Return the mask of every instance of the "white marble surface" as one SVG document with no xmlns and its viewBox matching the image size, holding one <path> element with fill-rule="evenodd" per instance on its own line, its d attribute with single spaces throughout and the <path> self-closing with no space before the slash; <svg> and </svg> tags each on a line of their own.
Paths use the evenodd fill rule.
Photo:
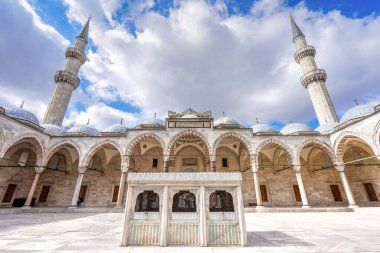
<svg viewBox="0 0 380 253">
<path fill-rule="evenodd" d="M 149 253 L 154 252 L 211 252 L 293 252 L 371 252 L 380 251 L 380 208 L 375 208 L 367 211 L 339 213 L 250 213 L 246 214 L 248 237 L 248 247 L 244 248 L 238 247 L 230 247 L 226 248 L 218 247 L 209 248 L 179 247 L 131 247 L 123 248 L 119 247 L 121 238 L 123 214 L 119 213 L 87 214 L 83 213 L 32 213 L 0 215 L 0 252 L 137 252 Z"/>
</svg>

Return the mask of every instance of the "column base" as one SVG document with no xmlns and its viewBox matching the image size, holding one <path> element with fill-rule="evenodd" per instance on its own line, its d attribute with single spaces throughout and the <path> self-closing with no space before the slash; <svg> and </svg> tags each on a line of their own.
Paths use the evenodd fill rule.
<svg viewBox="0 0 380 253">
<path fill-rule="evenodd" d="M 73 209 L 80 208 L 77 206 L 70 206 L 67 208 Z"/>
<path fill-rule="evenodd" d="M 29 205 L 30 206 L 22 206 L 21 209 L 29 209 L 33 208 Z"/>
<path fill-rule="evenodd" d="M 311 208 L 311 206 L 307 205 L 303 205 L 302 208 Z"/>
<path fill-rule="evenodd" d="M 124 207 L 122 206 L 115 206 L 114 209 L 124 209 Z"/>
<path fill-rule="evenodd" d="M 261 209 L 266 208 L 262 205 L 258 205 L 257 207 L 256 205 L 256 209 Z"/>
<path fill-rule="evenodd" d="M 347 207 L 352 208 L 359 208 L 359 206 L 355 204 L 356 205 L 350 205 Z"/>
</svg>

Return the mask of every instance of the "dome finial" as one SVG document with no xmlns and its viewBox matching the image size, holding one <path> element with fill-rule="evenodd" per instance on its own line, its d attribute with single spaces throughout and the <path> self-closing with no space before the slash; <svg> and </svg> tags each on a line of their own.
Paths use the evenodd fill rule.
<svg viewBox="0 0 380 253">
<path fill-rule="evenodd" d="M 156 118 L 157 114 L 155 112 L 154 114 L 154 118 Z"/>
<path fill-rule="evenodd" d="M 357 99 L 354 99 L 355 104 L 358 105 L 359 105 L 359 103 Z"/>
<path fill-rule="evenodd" d="M 123 125 L 123 118 L 121 118 L 121 120 L 120 124 Z"/>
<path fill-rule="evenodd" d="M 88 119 L 87 124 L 88 126 L 90 122 L 90 119 Z"/>
<path fill-rule="evenodd" d="M 259 120 L 257 116 L 256 119 L 256 123 L 259 124 Z"/>
<path fill-rule="evenodd" d="M 290 123 L 293 123 L 293 120 L 291 118 Z"/>
<path fill-rule="evenodd" d="M 225 112 L 223 110 L 222 114 L 224 118 L 225 116 Z"/>
<path fill-rule="evenodd" d="M 20 108 L 23 108 L 24 102 L 24 100 L 23 100 L 20 106 Z"/>
</svg>

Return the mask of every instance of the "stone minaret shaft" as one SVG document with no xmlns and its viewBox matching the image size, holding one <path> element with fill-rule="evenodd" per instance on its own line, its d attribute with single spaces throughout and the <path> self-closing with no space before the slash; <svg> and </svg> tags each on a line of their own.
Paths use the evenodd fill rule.
<svg viewBox="0 0 380 253">
<path fill-rule="evenodd" d="M 79 71 L 80 66 L 85 63 L 86 57 L 84 51 L 86 46 L 88 42 L 88 38 L 89 24 L 90 19 L 88 19 L 84 26 L 76 38 L 74 45 L 66 50 L 66 62 L 63 70 L 57 71 L 54 77 L 56 85 L 54 90 L 53 95 L 49 104 L 44 118 L 44 124 L 51 124 L 61 126 L 70 100 L 72 93 L 80 84 L 80 80 L 77 75 Z"/>
<path fill-rule="evenodd" d="M 318 69 L 314 58 L 316 53 L 316 51 L 313 46 L 308 45 L 304 35 L 295 22 L 290 15 L 293 37 L 293 42 L 297 50 L 294 55 L 296 62 L 300 64 L 303 72 L 303 75 L 300 80 L 302 84 L 308 91 L 316 114 L 320 125 L 327 123 L 338 122 L 337 116 L 331 100 L 327 90 L 325 84 L 327 77 L 326 72 L 322 69 Z"/>
</svg>

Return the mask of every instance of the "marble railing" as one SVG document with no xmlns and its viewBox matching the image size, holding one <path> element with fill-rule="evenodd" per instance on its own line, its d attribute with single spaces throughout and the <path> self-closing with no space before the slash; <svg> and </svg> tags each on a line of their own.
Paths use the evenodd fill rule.
<svg viewBox="0 0 380 253">
<path fill-rule="evenodd" d="M 169 225 L 169 244 L 174 245 L 199 245 L 199 227 L 198 223 L 193 223 L 185 222 L 187 223 L 179 222 L 170 222 Z"/>
<path fill-rule="evenodd" d="M 197 219 L 197 212 L 173 212 L 172 215 L 172 220 L 179 220 L 196 221 Z"/>
<path fill-rule="evenodd" d="M 236 216 L 235 212 L 210 212 L 209 215 L 209 220 L 215 221 L 232 220 L 236 220 Z"/>
<path fill-rule="evenodd" d="M 136 220 L 159 220 L 160 218 L 160 213 L 158 212 L 134 212 L 133 219 Z"/>
<path fill-rule="evenodd" d="M 238 245 L 241 243 L 240 239 L 240 235 L 239 226 L 237 222 L 227 222 L 221 223 L 220 221 L 217 223 L 212 223 L 210 222 L 208 226 L 208 244 L 211 245 Z"/>
<path fill-rule="evenodd" d="M 139 221 L 133 221 L 130 225 L 129 231 L 128 244 L 133 245 L 157 245 L 159 244 L 160 236 L 160 225 L 159 221 L 155 222 L 152 221 L 148 223 L 147 222 Z"/>
</svg>

